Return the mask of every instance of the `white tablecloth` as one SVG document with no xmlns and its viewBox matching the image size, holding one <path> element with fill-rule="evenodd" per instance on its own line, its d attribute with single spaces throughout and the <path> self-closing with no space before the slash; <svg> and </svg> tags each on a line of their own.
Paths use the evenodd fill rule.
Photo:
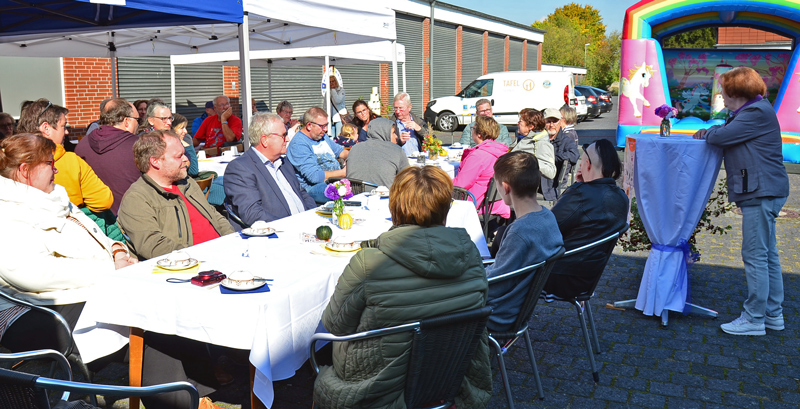
<svg viewBox="0 0 800 409">
<path fill-rule="evenodd" d="M 290 378 L 308 358 L 308 347 L 311 336 L 321 328 L 320 319 L 338 280 L 351 255 L 341 257 L 319 254 L 325 252 L 319 244 L 300 242 L 301 233 L 314 233 L 318 226 L 330 223 L 330 218 L 324 218 L 311 210 L 297 215 L 270 223 L 281 232 L 278 239 L 260 238 L 243 239 L 237 233 L 185 249 L 189 255 L 201 261 L 200 271 L 214 269 L 227 273 L 242 269 L 275 281 L 270 283 L 271 292 L 254 294 L 221 294 L 219 288 L 201 288 L 188 283 L 173 284 L 165 281 L 169 277 L 189 278 L 192 274 L 180 273 L 152 274 L 155 260 L 149 260 L 116 272 L 92 291 L 93 295 L 86 303 L 74 333 L 75 340 L 84 360 L 89 362 L 113 352 L 127 344 L 128 326 L 166 334 L 171 334 L 227 347 L 250 350 L 250 361 L 256 369 L 254 392 L 269 408 L 274 400 L 272 381 Z M 353 200 L 363 200 L 363 208 L 349 208 L 357 219 L 365 219 L 346 231 L 333 226 L 334 237 L 345 236 L 355 240 L 373 239 L 390 228 L 388 200 L 360 195 Z M 472 202 L 455 201 L 451 209 L 446 225 L 466 228 L 483 255 L 489 255 Z"/>
<path fill-rule="evenodd" d="M 200 171 L 212 171 L 216 172 L 218 176 L 224 176 L 225 171 L 228 164 L 234 158 L 227 156 L 218 156 L 209 158 L 205 159 L 198 159 L 198 167 Z"/>
<path fill-rule="evenodd" d="M 640 216 L 653 246 L 647 260 L 635 306 L 645 314 L 660 316 L 664 309 L 683 313 L 689 289 L 686 258 L 679 246 L 690 238 L 704 210 L 714 186 L 722 159 L 722 150 L 701 140 L 677 136 L 666 138 L 644 135 L 636 137 L 635 176 L 634 184 Z"/>
</svg>

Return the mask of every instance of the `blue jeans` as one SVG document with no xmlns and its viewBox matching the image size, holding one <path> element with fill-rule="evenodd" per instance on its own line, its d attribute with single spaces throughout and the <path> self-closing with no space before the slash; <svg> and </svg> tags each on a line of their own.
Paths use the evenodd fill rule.
<svg viewBox="0 0 800 409">
<path fill-rule="evenodd" d="M 306 189 L 307 193 L 319 204 L 323 204 L 330 200 L 326 197 L 324 193 L 326 188 L 328 184 L 324 182 L 311 186 Z"/>
<path fill-rule="evenodd" d="M 765 197 L 754 201 L 749 201 L 748 205 L 740 207 L 743 216 L 742 229 L 742 248 L 741 253 L 744 264 L 748 290 L 748 297 L 743 304 L 745 317 L 753 323 L 763 323 L 765 315 L 772 317 L 776 317 L 782 314 L 782 304 L 784 297 L 783 282 L 779 257 L 776 240 L 776 217 L 788 198 Z"/>
</svg>

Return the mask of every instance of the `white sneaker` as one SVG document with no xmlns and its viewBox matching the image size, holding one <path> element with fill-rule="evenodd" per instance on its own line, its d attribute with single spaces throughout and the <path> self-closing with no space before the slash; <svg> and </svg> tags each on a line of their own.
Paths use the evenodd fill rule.
<svg viewBox="0 0 800 409">
<path fill-rule="evenodd" d="M 753 335 L 757 336 L 766 335 L 765 324 L 756 324 L 751 322 L 742 315 L 741 316 L 732 321 L 732 322 L 720 325 L 720 328 L 726 333 L 734 335 Z"/>
<path fill-rule="evenodd" d="M 765 316 L 765 328 L 778 331 L 784 330 L 784 319 L 782 314 L 778 315 L 780 316 L 775 317 Z"/>
</svg>

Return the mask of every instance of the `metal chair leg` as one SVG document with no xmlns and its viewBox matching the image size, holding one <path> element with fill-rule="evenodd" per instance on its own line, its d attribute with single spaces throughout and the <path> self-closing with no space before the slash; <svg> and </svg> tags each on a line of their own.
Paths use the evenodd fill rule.
<svg viewBox="0 0 800 409">
<path fill-rule="evenodd" d="M 590 364 L 592 371 L 593 378 L 595 383 L 599 383 L 599 374 L 592 350 L 591 341 L 584 317 L 582 309 L 579 302 L 573 299 L 572 301 L 574 306 L 576 307 L 577 313 L 584 337 L 584 341 L 588 356 L 589 356 Z"/>
<path fill-rule="evenodd" d="M 490 336 L 489 339 L 490 342 L 494 348 L 498 361 L 499 368 L 503 382 L 505 390 L 508 403 L 509 409 L 514 409 L 514 404 L 507 373 L 504 361 L 503 354 L 503 350 L 500 344 L 494 338 Z"/>
<path fill-rule="evenodd" d="M 524 333 L 527 348 L 533 371 L 538 393 L 539 399 L 542 400 L 544 399 L 543 389 L 536 362 L 529 333 L 527 327 Z"/>
<path fill-rule="evenodd" d="M 592 310 L 590 304 L 590 300 L 585 300 L 585 309 L 587 316 L 588 320 L 588 324 L 591 325 L 591 330 L 594 341 L 595 351 L 596 354 L 601 354 L 602 352 L 600 348 L 599 340 L 595 322 L 593 316 Z"/>
<path fill-rule="evenodd" d="M 73 352 L 67 356 L 68 360 L 73 367 L 77 368 L 84 377 L 86 383 L 93 383 L 92 377 L 90 372 L 88 368 L 82 360 L 79 355 Z M 88 395 L 93 406 L 98 406 L 97 397 L 93 394 Z"/>
</svg>

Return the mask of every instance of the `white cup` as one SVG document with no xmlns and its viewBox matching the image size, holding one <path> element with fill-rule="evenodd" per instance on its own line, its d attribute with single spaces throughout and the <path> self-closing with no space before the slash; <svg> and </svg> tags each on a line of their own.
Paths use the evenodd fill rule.
<svg viewBox="0 0 800 409">
<path fill-rule="evenodd" d="M 233 155 L 238 155 L 238 147 L 236 146 L 232 146 L 230 150 L 232 156 Z"/>
<path fill-rule="evenodd" d="M 204 150 L 199 150 L 201 151 L 197 152 L 197 156 L 198 160 L 203 160 L 207 158 L 206 153 Z"/>
</svg>

